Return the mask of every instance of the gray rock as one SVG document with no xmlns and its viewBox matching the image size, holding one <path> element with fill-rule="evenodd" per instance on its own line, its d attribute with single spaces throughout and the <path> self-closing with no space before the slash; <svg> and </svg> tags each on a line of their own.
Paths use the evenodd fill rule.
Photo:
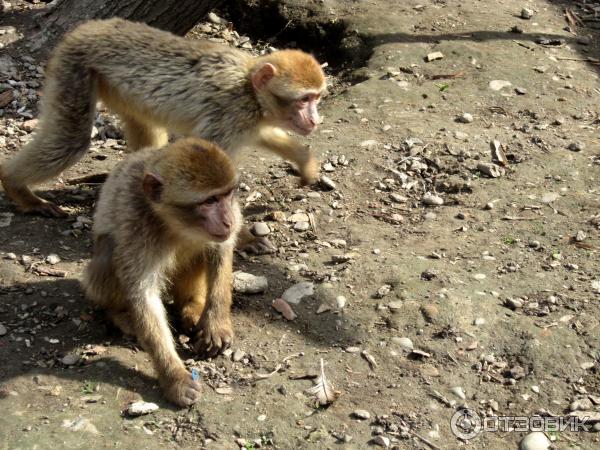
<svg viewBox="0 0 600 450">
<path fill-rule="evenodd" d="M 399 345 L 404 351 L 411 352 L 414 350 L 414 345 L 411 339 L 407 337 L 393 337 L 391 341 Z"/>
<path fill-rule="evenodd" d="M 520 450 L 548 450 L 551 444 L 549 440 L 544 433 L 539 431 L 535 431 L 528 434 L 521 440 L 519 447 Z"/>
<path fill-rule="evenodd" d="M 360 409 L 359 409 L 352 411 L 352 416 L 358 419 L 362 420 L 366 420 L 370 418 L 370 414 L 368 411 Z"/>
<path fill-rule="evenodd" d="M 323 176 L 320 177 L 320 182 L 323 186 L 327 188 L 327 189 L 334 190 L 336 189 L 336 185 L 335 182 L 328 177 L 323 175 Z"/>
<path fill-rule="evenodd" d="M 288 289 L 282 294 L 282 298 L 287 302 L 291 304 L 299 304 L 302 299 L 307 296 L 313 295 L 314 291 L 314 285 L 312 282 L 308 282 L 304 281 L 296 284 Z"/>
<path fill-rule="evenodd" d="M 390 439 L 384 436 L 380 435 L 378 435 L 372 439 L 372 443 L 381 447 L 388 448 L 390 444 Z"/>
<path fill-rule="evenodd" d="M 160 408 L 157 404 L 148 402 L 139 401 L 135 402 L 129 404 L 126 411 L 128 415 L 133 416 L 139 416 L 148 414 L 156 411 Z"/>
<path fill-rule="evenodd" d="M 269 227 L 266 223 L 262 222 L 257 222 L 253 224 L 252 231 L 255 236 L 262 237 L 267 236 L 271 231 Z"/>
<path fill-rule="evenodd" d="M 422 196 L 422 201 L 425 205 L 434 206 L 440 206 L 444 204 L 444 200 L 439 196 L 435 195 L 431 193 L 427 193 Z"/>
<path fill-rule="evenodd" d="M 0 324 L 0 336 L 2 336 L 6 335 L 8 331 L 7 329 L 4 325 Z"/>
<path fill-rule="evenodd" d="M 579 152 L 585 149 L 585 144 L 579 141 L 575 141 L 577 142 L 573 142 L 568 145 L 567 149 L 574 152 Z"/>
<path fill-rule="evenodd" d="M 246 294 L 255 294 L 265 292 L 268 288 L 268 281 L 266 277 L 260 276 L 255 276 L 249 273 L 242 272 L 237 270 L 234 274 L 234 280 L 233 285 L 234 291 L 239 293 Z"/>
<path fill-rule="evenodd" d="M 79 362 L 81 358 L 80 357 L 77 353 L 70 353 L 66 355 L 61 359 L 62 363 L 67 366 L 71 366 L 74 365 Z"/>
<path fill-rule="evenodd" d="M 477 169 L 484 174 L 493 178 L 502 177 L 505 173 L 505 169 L 502 167 L 492 163 L 482 162 L 477 163 Z"/>
<path fill-rule="evenodd" d="M 523 307 L 523 302 L 521 299 L 515 298 L 507 298 L 504 303 L 507 307 L 513 310 L 515 310 Z"/>
<path fill-rule="evenodd" d="M 51 254 L 46 257 L 46 262 L 51 265 L 53 265 L 58 264 L 61 260 L 61 259 L 58 255 L 54 254 Z"/>
<path fill-rule="evenodd" d="M 463 113 L 461 116 L 457 117 L 456 121 L 460 123 L 472 123 L 474 119 L 471 113 Z"/>
<path fill-rule="evenodd" d="M 304 222 L 300 221 L 302 222 L 297 222 L 295 223 L 293 228 L 295 231 L 302 232 L 307 231 L 310 227 L 310 223 L 308 222 Z"/>
<path fill-rule="evenodd" d="M 524 8 L 521 10 L 520 17 L 523 19 L 528 20 L 532 18 L 534 14 L 533 10 L 532 10 L 528 8 Z"/>
<path fill-rule="evenodd" d="M 243 350 L 239 349 L 236 349 L 232 356 L 232 360 L 235 362 L 238 362 L 242 360 L 246 355 L 246 354 Z"/>
</svg>

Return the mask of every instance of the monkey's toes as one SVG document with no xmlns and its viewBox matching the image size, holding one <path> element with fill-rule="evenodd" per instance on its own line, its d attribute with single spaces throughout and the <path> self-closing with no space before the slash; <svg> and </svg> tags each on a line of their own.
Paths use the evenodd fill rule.
<svg viewBox="0 0 600 450">
<path fill-rule="evenodd" d="M 228 327 L 224 327 L 219 329 L 209 329 L 201 330 L 197 333 L 197 337 L 194 346 L 196 352 L 207 357 L 213 357 L 221 353 L 230 347 L 233 341 L 234 334 L 232 329 Z"/>
<path fill-rule="evenodd" d="M 40 215 L 45 217 L 60 218 L 65 218 L 68 214 L 58 206 L 51 202 L 47 201 L 43 201 L 38 204 L 31 206 L 22 208 L 24 213 L 31 214 Z"/>
<path fill-rule="evenodd" d="M 200 397 L 202 389 L 201 384 L 197 381 L 192 379 L 192 374 L 186 371 L 179 377 L 172 381 L 166 383 L 165 395 L 168 400 L 179 406 L 186 407 L 196 403 Z"/>
<path fill-rule="evenodd" d="M 256 237 L 253 241 L 243 246 L 240 250 L 253 254 L 257 255 L 268 254 L 274 253 L 277 249 L 266 237 Z"/>
</svg>

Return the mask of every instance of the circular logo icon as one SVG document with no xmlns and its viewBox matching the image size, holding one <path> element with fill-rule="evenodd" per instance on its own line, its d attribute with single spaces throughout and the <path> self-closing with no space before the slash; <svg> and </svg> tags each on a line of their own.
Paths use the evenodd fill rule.
<svg viewBox="0 0 600 450">
<path fill-rule="evenodd" d="M 455 436 L 462 440 L 470 440 L 478 436 L 482 430 L 482 422 L 478 413 L 471 409 L 461 409 L 454 413 L 451 419 L 451 430 Z"/>
</svg>

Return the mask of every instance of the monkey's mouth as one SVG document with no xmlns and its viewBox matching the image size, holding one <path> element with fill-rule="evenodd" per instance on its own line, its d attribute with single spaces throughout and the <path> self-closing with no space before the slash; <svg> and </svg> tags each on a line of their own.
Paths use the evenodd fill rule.
<svg viewBox="0 0 600 450">
<path fill-rule="evenodd" d="M 223 242 L 227 240 L 231 235 L 231 233 L 217 234 L 219 233 L 209 233 L 213 241 L 218 242 Z"/>
<path fill-rule="evenodd" d="M 313 132 L 316 128 L 316 126 L 307 127 L 302 125 L 300 125 L 294 122 L 292 122 L 292 129 L 297 133 L 303 136 L 307 136 Z"/>
</svg>

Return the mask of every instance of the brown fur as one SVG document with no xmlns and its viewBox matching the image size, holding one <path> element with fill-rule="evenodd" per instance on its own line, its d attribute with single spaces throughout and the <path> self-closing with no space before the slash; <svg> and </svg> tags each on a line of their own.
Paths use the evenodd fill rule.
<svg viewBox="0 0 600 450">
<path fill-rule="evenodd" d="M 177 354 L 161 298 L 166 291 L 170 290 L 186 331 L 197 332 L 195 347 L 198 352 L 214 355 L 228 347 L 234 337 L 230 314 L 232 282 L 232 257 L 241 217 L 236 199 L 223 200 L 231 209 L 234 219 L 229 237 L 224 241 L 214 241 L 195 219 L 199 202 L 208 196 L 223 196 L 235 186 L 237 178 L 235 169 L 229 157 L 215 145 L 197 138 L 186 138 L 160 149 L 149 149 L 138 152 L 117 166 L 102 188 L 94 219 L 94 252 L 82 281 L 86 296 L 94 303 L 104 308 L 117 326 L 126 333 L 134 334 L 151 356 L 166 397 L 174 403 L 184 406 L 194 403 L 200 396 L 200 384 L 192 379 Z M 162 182 L 155 199 L 145 191 L 147 174 Z M 185 227 L 190 216 L 194 221 L 192 226 Z"/>
<path fill-rule="evenodd" d="M 29 187 L 56 176 L 79 160 L 88 150 L 97 97 L 122 118 L 129 149 L 133 151 L 146 146 L 161 147 L 167 143 L 167 130 L 181 134 L 197 136 L 215 142 L 232 157 L 240 147 L 256 144 L 293 162 L 298 166 L 303 182 L 315 182 L 318 172 L 318 164 L 308 148 L 285 134 L 276 132 L 277 127 L 296 129 L 288 122 L 296 112 L 295 101 L 306 93 L 320 94 L 326 87 L 322 69 L 312 56 L 297 50 L 284 50 L 263 57 L 255 58 L 239 50 L 203 41 L 188 40 L 144 25 L 115 18 L 111 20 L 86 22 L 67 34 L 55 50 L 48 64 L 40 124 L 33 140 L 10 160 L 4 162 L 0 170 L 0 179 L 8 196 L 24 211 L 53 216 L 65 215 L 59 207 L 36 196 Z M 265 63 L 272 64 L 277 72 L 263 90 L 253 88 L 252 74 Z"/>
</svg>

